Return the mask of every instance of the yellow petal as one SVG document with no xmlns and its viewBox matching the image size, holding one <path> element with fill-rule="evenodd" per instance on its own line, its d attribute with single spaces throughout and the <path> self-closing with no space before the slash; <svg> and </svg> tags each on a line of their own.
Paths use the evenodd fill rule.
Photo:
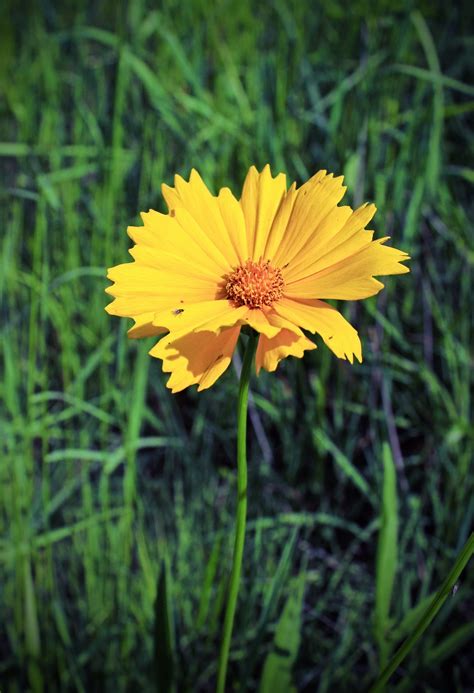
<svg viewBox="0 0 474 693">
<path fill-rule="evenodd" d="M 151 313 L 145 313 L 134 317 L 135 323 L 133 327 L 129 329 L 127 333 L 128 337 L 133 339 L 145 337 L 154 336 L 163 333 L 163 329 L 153 325 L 154 313 L 150 312 Z"/>
<path fill-rule="evenodd" d="M 240 201 L 245 218 L 249 248 L 251 252 L 250 259 L 257 261 L 262 258 L 271 228 L 281 202 L 286 190 L 286 174 L 280 174 L 273 178 L 272 177 L 269 165 L 266 165 L 260 174 L 253 165 L 249 170 L 245 180 Z"/>
<path fill-rule="evenodd" d="M 352 364 L 354 355 L 362 363 L 361 343 L 357 332 L 350 324 L 336 309 L 324 302 L 316 300 L 306 301 L 295 301 L 284 297 L 274 305 L 274 309 L 278 314 L 311 332 L 320 334 L 327 346 L 340 358 L 347 358 Z"/>
<path fill-rule="evenodd" d="M 116 266 L 108 270 L 108 278 L 115 283 L 111 286 L 106 288 L 106 292 L 116 297 L 116 300 L 107 306 L 106 310 L 109 314 L 130 317 L 134 317 L 147 312 L 157 312 L 171 306 L 179 306 L 183 303 L 195 303 L 201 301 L 209 301 L 215 298 L 218 293 L 217 285 L 208 281 L 197 281 L 190 277 L 171 272 L 166 272 L 134 262 Z"/>
<path fill-rule="evenodd" d="M 408 268 L 400 263 L 410 258 L 407 254 L 395 248 L 382 245 L 388 238 L 383 238 L 370 243 L 354 254 L 316 273 L 299 280 L 286 283 L 285 288 L 285 295 L 294 298 L 322 298 L 352 300 L 363 299 L 378 293 L 384 285 L 372 277 L 376 275 L 403 274 L 409 272 Z"/>
<path fill-rule="evenodd" d="M 192 332 L 204 331 L 217 333 L 224 328 L 232 326 L 245 318 L 249 311 L 247 306 L 236 307 L 229 301 L 225 299 L 197 303 L 184 306 L 179 303 L 172 307 L 156 313 L 152 324 L 156 326 L 170 331 L 173 338 Z"/>
<path fill-rule="evenodd" d="M 181 199 L 176 189 L 163 183 L 161 187 L 162 194 L 168 207 L 169 212 L 174 215 L 174 212 L 177 207 L 182 205 Z"/>
<path fill-rule="evenodd" d="M 128 226 L 127 232 L 131 239 L 137 244 L 147 245 L 153 247 L 160 247 L 160 243 L 168 239 L 172 240 L 178 230 L 178 226 L 175 218 L 168 215 L 163 214 L 151 209 L 147 212 L 142 212 L 141 216 L 144 226 Z"/>
<path fill-rule="evenodd" d="M 139 262 L 134 262 L 118 265 L 109 269 L 106 277 L 117 284 L 114 288 L 106 291 L 116 296 L 133 294 L 154 293 L 160 295 L 167 293 L 174 294 L 177 287 L 186 291 L 186 289 L 194 290 L 199 293 L 206 293 L 209 300 L 216 291 L 216 283 L 203 280 L 198 280 L 187 275 L 181 275 L 172 271 L 166 271 L 145 265 Z"/>
<path fill-rule="evenodd" d="M 198 391 L 211 387 L 229 365 L 240 333 L 240 326 L 235 326 L 221 331 L 217 336 L 211 332 L 203 332 L 187 334 L 174 340 L 168 334 L 149 352 L 152 356 L 163 359 L 163 371 L 171 374 L 166 386 L 174 393 L 182 390 L 194 384 L 198 384 Z"/>
<path fill-rule="evenodd" d="M 177 208 L 175 211 L 175 217 L 182 228 L 184 232 L 184 244 L 193 242 L 201 248 L 210 260 L 219 268 L 221 274 L 225 274 L 234 266 L 238 263 L 238 258 L 232 254 L 230 259 L 226 257 L 226 253 L 223 253 L 214 242 L 207 229 L 196 222 L 193 215 L 186 208 Z"/>
<path fill-rule="evenodd" d="M 162 310 L 170 303 L 169 298 L 162 298 L 152 295 L 141 296 L 118 297 L 105 307 L 106 312 L 112 315 L 123 317 L 129 317 L 134 318 L 140 314 Z"/>
<path fill-rule="evenodd" d="M 297 257 L 301 250 L 306 248 L 311 239 L 317 235 L 319 226 L 323 223 L 326 216 L 333 211 L 345 193 L 346 188 L 342 185 L 343 177 L 334 178 L 332 174 L 326 175 L 326 171 L 320 171 L 298 190 L 291 216 L 286 233 L 275 256 L 275 263 L 281 267 L 287 263 L 291 263 Z"/>
<path fill-rule="evenodd" d="M 215 288 L 220 279 L 216 272 L 212 272 L 202 266 L 197 264 L 195 260 L 174 254 L 161 249 L 144 245 L 135 245 L 128 251 L 138 263 L 152 267 L 161 271 L 170 272 L 176 275 L 181 275 L 189 278 L 192 277 L 198 284 L 212 284 Z"/>
<path fill-rule="evenodd" d="M 365 227 L 375 214 L 377 208 L 372 204 L 365 204 L 353 212 L 350 207 L 336 207 L 318 228 L 317 234 L 310 241 L 306 247 L 285 272 L 286 283 L 300 279 L 315 273 L 357 252 L 372 241 L 373 232 L 365 229 Z"/>
<path fill-rule="evenodd" d="M 277 334 L 282 329 L 279 326 L 270 322 L 266 312 L 260 309 L 250 309 L 244 319 L 245 323 L 248 323 L 254 330 L 271 338 Z"/>
<path fill-rule="evenodd" d="M 287 230 L 288 225 L 297 196 L 296 184 L 294 182 L 285 194 L 279 207 L 272 224 L 271 229 L 268 235 L 267 241 L 263 255 L 263 260 L 269 260 L 272 262 L 281 244 L 283 238 Z"/>
<path fill-rule="evenodd" d="M 260 335 L 256 353 L 256 372 L 259 373 L 262 367 L 269 371 L 275 371 L 280 360 L 288 356 L 294 356 L 301 358 L 306 350 L 316 349 L 316 345 L 304 335 L 297 335 L 292 330 L 282 329 L 274 338 L 268 338 L 264 335 Z"/>
<path fill-rule="evenodd" d="M 228 270 L 228 266 L 219 252 L 215 249 L 203 230 L 196 226 L 196 222 L 192 219 L 192 229 L 187 222 L 191 216 L 185 210 L 181 210 L 180 214 L 174 213 L 174 216 L 165 215 L 152 210 L 147 213 L 142 213 L 141 216 L 145 227 L 127 227 L 128 234 L 137 245 L 154 248 L 159 252 L 166 252 L 178 258 L 182 258 L 184 262 L 188 262 L 204 272 L 219 278 Z"/>
<path fill-rule="evenodd" d="M 243 265 L 250 256 L 250 252 L 248 244 L 245 220 L 241 205 L 231 192 L 229 188 L 222 188 L 219 193 L 218 198 L 218 202 L 221 214 L 225 225 L 228 230 L 230 238 L 235 248 L 239 260 L 239 264 Z"/>
<path fill-rule="evenodd" d="M 175 190 L 164 187 L 163 192 L 170 208 L 178 219 L 181 208 L 186 210 L 207 239 L 207 246 L 212 245 L 224 259 L 226 268 L 233 267 L 239 263 L 239 258 L 231 231 L 226 225 L 222 216 L 218 198 L 211 193 L 196 170 L 192 168 L 189 183 L 179 176 L 175 176 Z"/>
<path fill-rule="evenodd" d="M 303 333 L 299 327 L 299 326 L 288 320 L 279 315 L 272 310 L 267 313 L 267 317 L 271 325 L 277 327 L 281 330 L 284 329 L 292 331 L 298 335 L 302 337 Z"/>
</svg>

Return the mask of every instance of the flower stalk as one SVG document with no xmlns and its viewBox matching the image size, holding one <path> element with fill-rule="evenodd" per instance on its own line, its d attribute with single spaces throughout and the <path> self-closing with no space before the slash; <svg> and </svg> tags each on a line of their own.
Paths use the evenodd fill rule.
<svg viewBox="0 0 474 693">
<path fill-rule="evenodd" d="M 247 507 L 247 465 L 246 442 L 248 397 L 250 376 L 258 340 L 258 334 L 252 331 L 247 343 L 241 372 L 238 398 L 237 417 L 237 502 L 233 559 L 220 653 L 218 665 L 217 686 L 217 693 L 224 693 L 231 639 L 238 596 L 245 539 Z"/>
</svg>

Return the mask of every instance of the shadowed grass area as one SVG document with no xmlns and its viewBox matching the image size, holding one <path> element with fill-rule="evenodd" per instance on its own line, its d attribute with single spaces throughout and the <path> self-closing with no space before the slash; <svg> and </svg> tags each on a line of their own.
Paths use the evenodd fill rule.
<svg viewBox="0 0 474 693">
<path fill-rule="evenodd" d="M 159 185 L 196 167 L 213 190 L 228 184 L 237 194 L 249 165 L 269 163 L 300 183 L 321 167 L 345 175 L 349 204 L 373 200 L 378 208 L 373 227 L 412 255 L 411 274 L 387 279 L 381 295 L 347 308 L 363 342 L 364 363 L 352 366 L 335 358 L 321 343 L 301 361 L 288 358 L 275 373 L 254 378 L 249 451 L 249 531 L 229 669 L 229 682 L 241 691 L 268 690 L 273 667 L 290 664 L 289 680 L 301 691 L 367 690 L 395 649 L 411 631 L 469 535 L 474 513 L 472 401 L 473 288 L 472 189 L 472 33 L 462 3 L 450 9 L 440 3 L 378 4 L 329 2 L 206 2 L 58 3 L 41 2 L 0 9 L 0 267 L 2 379 L 0 383 L 2 460 L 0 466 L 0 682 L 1 691 L 100 691 L 155 690 L 164 652 L 174 651 L 171 674 L 179 691 L 212 691 L 232 547 L 235 479 L 235 411 L 238 382 L 233 368 L 209 391 L 170 395 L 159 362 L 146 356 L 153 341 L 129 342 L 126 322 L 106 315 L 105 268 L 127 260 L 126 225 L 139 223 L 139 210 L 164 209 Z M 464 691 L 473 686 L 474 584 L 469 568 L 431 626 L 391 681 L 395 691 Z M 287 637 L 289 654 L 283 665 L 281 639 Z"/>
</svg>

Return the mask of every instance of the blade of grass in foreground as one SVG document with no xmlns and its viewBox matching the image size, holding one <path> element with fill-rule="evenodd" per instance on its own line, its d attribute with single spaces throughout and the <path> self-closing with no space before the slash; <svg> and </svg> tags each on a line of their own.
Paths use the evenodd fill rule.
<svg viewBox="0 0 474 693">
<path fill-rule="evenodd" d="M 302 613 L 305 584 L 305 573 L 301 573 L 297 578 L 295 578 L 281 616 L 276 627 L 273 646 L 265 661 L 259 688 L 259 693 L 295 693 L 296 689 L 293 683 L 292 669 L 297 657 L 301 639 Z"/>
<path fill-rule="evenodd" d="M 382 690 L 385 685 L 401 663 L 409 653 L 434 618 L 442 606 L 455 585 L 460 575 L 474 553 L 474 532 L 470 536 L 459 555 L 452 569 L 440 588 L 410 637 L 399 648 L 371 688 L 369 693 L 376 693 Z"/>
</svg>

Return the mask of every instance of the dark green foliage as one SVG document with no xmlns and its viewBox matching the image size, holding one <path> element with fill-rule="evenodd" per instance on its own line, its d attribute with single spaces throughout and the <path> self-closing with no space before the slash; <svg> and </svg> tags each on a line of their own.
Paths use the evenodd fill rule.
<svg viewBox="0 0 474 693">
<path fill-rule="evenodd" d="M 295 576 L 305 575 L 300 645 L 291 676 L 297 691 L 366 691 L 380 670 L 380 638 L 387 633 L 387 656 L 410 634 L 468 537 L 474 516 L 472 397 L 473 293 L 472 111 L 472 12 L 466 3 L 367 2 L 231 1 L 38 2 L 3 3 L 0 12 L 0 431 L 0 690 L 115 691 L 156 690 L 155 606 L 161 565 L 169 560 L 169 618 L 172 622 L 177 691 L 212 691 L 233 539 L 236 377 L 232 367 L 209 392 L 170 395 L 159 363 L 146 355 L 153 341 L 130 342 L 126 337 L 127 322 L 106 315 L 105 268 L 128 260 L 126 225 L 139 223 L 138 211 L 163 207 L 159 185 L 196 167 L 214 190 L 226 184 L 238 192 L 249 165 L 268 163 L 300 182 L 321 167 L 347 176 L 349 204 L 373 199 L 378 208 L 373 227 L 412 255 L 412 274 L 388 278 L 379 297 L 343 307 L 363 339 L 364 364 L 351 366 L 336 359 L 322 344 L 302 361 L 290 359 L 252 383 L 254 397 L 249 432 L 249 531 L 229 669 L 229 689 L 257 690 L 278 623 L 293 592 Z M 472 617 L 474 601 L 473 569 L 467 566 L 457 588 L 391 681 L 400 691 L 470 691 L 474 678 Z M 397 489 L 397 561 L 376 571 L 379 519 L 391 514 Z M 375 578 L 388 572 L 384 593 Z M 385 524 L 385 546 L 396 545 Z"/>
<path fill-rule="evenodd" d="M 153 674 L 156 682 L 156 689 L 158 693 L 172 693 L 175 689 L 173 682 L 176 680 L 175 663 L 174 659 L 176 647 L 174 639 L 173 612 L 171 593 L 172 588 L 169 571 L 165 562 L 163 560 L 159 574 L 155 607 L 154 654 L 154 670 Z"/>
</svg>

